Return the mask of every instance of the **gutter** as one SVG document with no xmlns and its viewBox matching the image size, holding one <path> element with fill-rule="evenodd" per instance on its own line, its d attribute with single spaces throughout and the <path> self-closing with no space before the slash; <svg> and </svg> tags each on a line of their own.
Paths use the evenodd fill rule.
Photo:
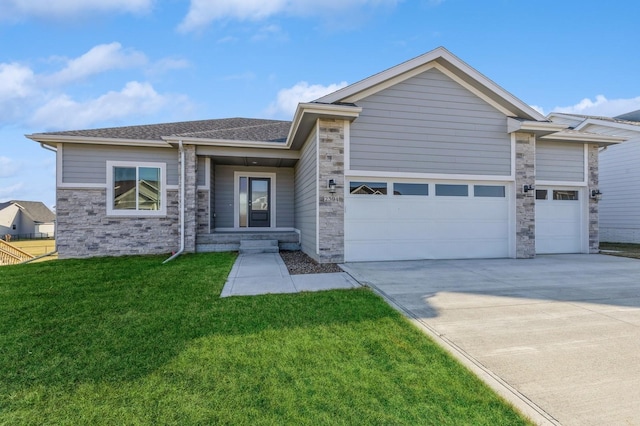
<svg viewBox="0 0 640 426">
<path fill-rule="evenodd" d="M 181 166 L 180 171 L 180 213 L 179 217 L 180 225 L 180 247 L 179 251 L 175 253 L 170 257 L 163 262 L 163 264 L 168 262 L 174 259 L 184 252 L 185 244 L 185 222 L 184 224 L 185 211 L 185 156 L 183 144 L 182 140 L 179 140 L 180 162 Z"/>
<path fill-rule="evenodd" d="M 41 142 L 40 145 L 42 149 L 48 150 L 52 152 L 57 153 L 57 149 L 50 146 L 48 146 Z"/>
</svg>

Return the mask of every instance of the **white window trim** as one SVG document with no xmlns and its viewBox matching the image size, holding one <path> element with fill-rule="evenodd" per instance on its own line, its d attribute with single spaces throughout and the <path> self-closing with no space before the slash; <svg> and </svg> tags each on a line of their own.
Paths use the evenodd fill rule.
<svg viewBox="0 0 640 426">
<path fill-rule="evenodd" d="M 243 227 L 241 229 L 239 222 L 240 207 L 239 186 L 239 177 L 263 177 L 271 179 L 270 192 L 271 201 L 270 210 L 270 225 L 267 229 L 272 229 L 276 228 L 276 173 L 253 172 L 239 171 L 234 171 L 234 229 L 250 230 L 259 229 L 261 228 Z"/>
<path fill-rule="evenodd" d="M 167 215 L 167 194 L 166 173 L 166 163 L 152 162 L 120 161 L 106 161 L 107 170 L 106 203 L 107 216 L 146 217 L 158 217 Z M 160 182 L 161 202 L 159 210 L 119 210 L 113 208 L 114 189 L 113 174 L 114 167 L 134 167 L 138 168 L 143 167 L 156 168 L 160 169 Z"/>
</svg>

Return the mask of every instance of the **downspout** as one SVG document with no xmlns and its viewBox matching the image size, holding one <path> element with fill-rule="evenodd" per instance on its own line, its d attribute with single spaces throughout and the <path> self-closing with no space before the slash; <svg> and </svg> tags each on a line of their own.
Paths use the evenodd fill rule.
<svg viewBox="0 0 640 426">
<path fill-rule="evenodd" d="M 170 257 L 163 262 L 163 264 L 168 262 L 174 259 L 183 253 L 185 245 L 185 224 L 184 222 L 185 212 L 185 155 L 182 140 L 179 140 L 180 162 L 181 166 L 180 171 L 180 212 L 179 216 L 180 226 L 180 247 L 179 251 L 175 253 Z"/>
</svg>

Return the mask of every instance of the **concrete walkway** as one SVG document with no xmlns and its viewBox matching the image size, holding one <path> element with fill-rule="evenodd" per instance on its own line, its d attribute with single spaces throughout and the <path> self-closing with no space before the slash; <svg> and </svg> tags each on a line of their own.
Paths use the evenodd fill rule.
<svg viewBox="0 0 640 426">
<path fill-rule="evenodd" d="M 260 254 L 240 254 L 233 266 L 220 297 L 288 293 L 293 293 L 305 291 L 318 291 L 336 289 L 347 289 L 360 287 L 360 284 L 344 272 L 336 273 L 290 275 L 279 253 L 264 253 Z"/>
<path fill-rule="evenodd" d="M 601 255 L 538 256 L 534 259 L 510 259 L 348 263 L 343 267 L 360 282 L 374 289 L 491 386 L 538 424 L 587 425 L 640 425 L 640 260 Z"/>
</svg>

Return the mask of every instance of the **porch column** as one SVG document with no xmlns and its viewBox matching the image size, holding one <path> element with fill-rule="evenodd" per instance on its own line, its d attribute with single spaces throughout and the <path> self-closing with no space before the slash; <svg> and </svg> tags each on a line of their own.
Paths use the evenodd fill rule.
<svg viewBox="0 0 640 426">
<path fill-rule="evenodd" d="M 535 185 L 535 136 L 531 134 L 521 133 L 516 133 L 515 136 L 515 166 L 516 174 L 515 178 L 516 186 L 515 190 L 516 194 L 516 258 L 531 258 L 535 257 L 535 191 L 524 193 L 523 189 L 524 185 Z"/>
<path fill-rule="evenodd" d="M 184 252 L 195 252 L 196 244 L 197 222 L 197 164 L 196 149 L 195 145 L 184 145 L 185 169 L 185 214 L 184 218 L 185 224 L 185 243 Z"/>
<path fill-rule="evenodd" d="M 591 190 L 598 189 L 599 179 L 599 174 L 598 159 L 599 149 L 597 145 L 592 144 L 588 146 L 588 180 L 587 197 L 589 197 L 588 205 L 589 211 L 589 253 L 599 253 L 599 223 L 598 218 L 599 216 L 598 203 L 597 199 L 590 197 Z"/>
<path fill-rule="evenodd" d="M 319 119 L 318 178 L 318 239 L 318 258 L 321 263 L 340 263 L 344 261 L 344 142 L 346 121 L 331 119 Z M 337 187 L 336 192 L 330 193 L 327 182 L 333 178 Z"/>
</svg>

